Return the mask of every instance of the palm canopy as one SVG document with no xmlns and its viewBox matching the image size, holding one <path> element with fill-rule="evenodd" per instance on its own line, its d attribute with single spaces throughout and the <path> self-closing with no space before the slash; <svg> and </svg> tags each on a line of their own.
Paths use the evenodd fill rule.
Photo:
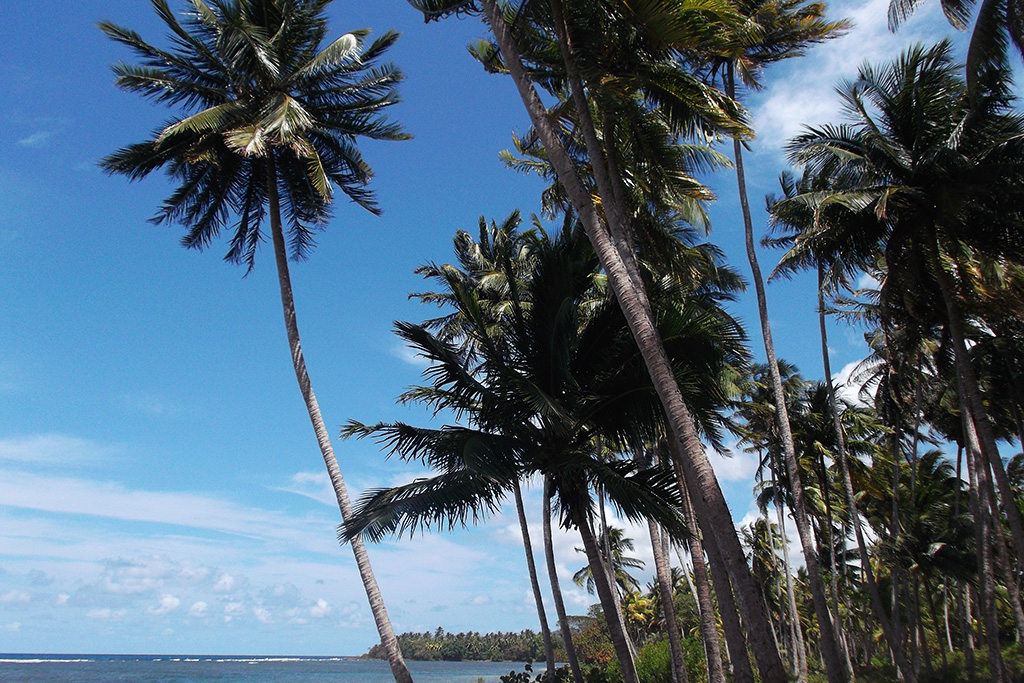
<svg viewBox="0 0 1024 683">
<path fill-rule="evenodd" d="M 813 210 L 814 220 L 783 257 L 780 270 L 820 261 L 852 268 L 870 268 L 877 258 L 885 258 L 886 279 L 882 284 L 882 299 L 914 292 L 920 305 L 939 299 L 927 259 L 938 239 L 950 259 L 964 249 L 1018 262 L 1024 254 L 1019 197 L 1024 189 L 1024 174 L 1020 166 L 1024 144 L 1024 118 L 1010 110 L 1012 101 L 1003 84 L 993 81 L 979 105 L 972 108 L 946 41 L 931 48 L 914 47 L 895 62 L 880 68 L 862 66 L 857 79 L 838 89 L 851 123 L 810 129 L 790 142 L 791 158 L 814 174 L 835 179 L 830 190 L 801 194 L 777 204 L 783 212 L 801 203 Z"/>
<path fill-rule="evenodd" d="M 179 185 L 152 219 L 155 223 L 178 222 L 189 228 L 181 242 L 188 248 L 206 248 L 229 222 L 233 233 L 225 259 L 252 267 L 263 235 L 262 225 L 273 184 L 285 218 L 291 256 L 300 259 L 314 245 L 314 234 L 329 219 L 333 186 L 370 212 L 380 212 L 367 185 L 372 172 L 355 145 L 356 136 L 393 140 L 407 138 L 398 126 L 385 118 L 383 110 L 397 102 L 395 87 L 402 76 L 392 64 L 374 64 L 399 36 L 391 31 L 364 47 L 367 30 L 353 31 L 327 43 L 326 0 L 191 0 L 191 9 L 180 21 L 165 0 L 150 0 L 169 32 L 169 49 L 152 46 L 135 32 L 106 21 L 98 25 L 107 36 L 131 49 L 140 63 L 114 65 L 118 87 L 179 109 L 181 115 L 154 132 L 151 139 L 125 147 L 102 160 L 101 165 L 108 172 L 140 179 L 161 168 Z"/>
<path fill-rule="evenodd" d="M 466 232 L 456 235 L 457 255 L 464 268 L 432 265 L 421 269 L 442 291 L 417 297 L 452 307 L 454 312 L 421 325 L 399 323 L 398 333 L 432 364 L 424 373 L 430 384 L 406 391 L 401 400 L 420 402 L 455 416 L 464 425 L 422 429 L 399 423 L 370 425 L 349 422 L 346 435 L 376 438 L 390 454 L 422 462 L 439 474 L 402 487 L 368 492 L 360 502 L 358 515 L 345 526 L 343 535 L 365 534 L 371 538 L 436 526 L 459 526 L 494 512 L 519 479 L 534 473 L 550 475 L 563 524 L 574 527 L 591 514 L 594 487 L 601 487 L 628 518 L 637 520 L 650 516 L 681 532 L 680 505 L 671 469 L 642 467 L 630 460 L 609 460 L 599 455 L 595 440 L 620 449 L 652 440 L 661 432 L 663 417 L 649 379 L 617 305 L 608 295 L 594 255 L 581 229 L 570 222 L 554 239 L 538 227 L 518 234 L 518 220 L 481 225 L 481 240 L 475 243 Z M 681 385 L 702 395 L 706 432 L 715 435 L 714 396 L 725 396 L 710 389 L 727 374 L 722 365 L 744 360 L 740 331 L 703 308 L 714 308 L 696 292 L 689 301 L 663 307 L 664 328 L 671 349 L 689 349 L 689 356 L 677 355 Z"/>
</svg>

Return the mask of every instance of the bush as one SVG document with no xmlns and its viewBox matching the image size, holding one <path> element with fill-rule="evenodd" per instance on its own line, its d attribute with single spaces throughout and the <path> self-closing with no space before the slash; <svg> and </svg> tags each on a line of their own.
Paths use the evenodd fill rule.
<svg viewBox="0 0 1024 683">
<path fill-rule="evenodd" d="M 670 646 L 667 640 L 658 640 L 650 643 L 641 648 L 637 655 L 636 666 L 639 683 L 671 683 L 671 659 Z"/>
</svg>

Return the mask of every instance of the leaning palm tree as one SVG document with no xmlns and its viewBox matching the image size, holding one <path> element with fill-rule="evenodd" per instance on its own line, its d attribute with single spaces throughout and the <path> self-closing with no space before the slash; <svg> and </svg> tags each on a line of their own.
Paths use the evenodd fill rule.
<svg viewBox="0 0 1024 683">
<path fill-rule="evenodd" d="M 1024 527 L 996 445 L 996 437 L 967 344 L 970 327 L 984 323 L 973 304 L 978 298 L 977 263 L 1019 265 L 1020 199 L 1024 191 L 1024 170 L 1021 165 L 1024 118 L 1013 111 L 1006 73 L 991 72 L 972 97 L 952 60 L 948 41 L 931 48 L 914 47 L 892 64 L 881 67 L 862 66 L 858 80 L 840 88 L 851 123 L 809 130 L 791 143 L 791 155 L 814 173 L 849 178 L 849 182 L 819 201 L 815 222 L 784 258 L 795 263 L 814 253 L 827 261 L 859 264 L 883 260 L 886 274 L 878 295 L 885 310 L 901 310 L 918 326 L 939 323 L 946 329 L 952 350 L 956 393 L 969 470 L 978 483 L 979 574 L 993 676 L 1001 670 L 990 543 L 985 542 L 994 523 L 997 538 L 1003 530 L 990 516 L 988 490 L 994 477 L 1000 493 L 1000 503 L 1020 562 L 1024 555 Z M 843 220 L 818 220 L 830 210 L 843 213 Z"/>
<path fill-rule="evenodd" d="M 175 108 L 176 117 L 146 141 L 127 146 L 102 160 L 104 170 L 137 180 L 161 168 L 178 184 L 152 220 L 157 223 L 176 222 L 188 228 L 182 242 L 187 248 L 206 248 L 231 222 L 230 246 L 225 259 L 252 269 L 269 221 L 287 333 L 294 369 L 343 518 L 352 515 L 348 494 L 307 371 L 300 343 L 288 259 L 304 257 L 312 247 L 314 234 L 329 220 L 334 187 L 370 212 L 380 212 L 367 185 L 372 173 L 355 146 L 356 137 L 396 140 L 408 137 L 381 112 L 397 102 L 395 88 L 402 75 L 393 65 L 375 63 L 398 37 L 390 31 L 364 48 L 365 30 L 348 33 L 325 45 L 328 28 L 325 13 L 329 0 L 191 0 L 191 11 L 180 22 L 164 0 L 152 0 L 153 7 L 170 32 L 171 49 L 162 49 L 144 41 L 136 32 L 109 22 L 99 23 L 103 32 L 132 51 L 142 63 L 115 65 L 118 86 Z M 395 680 L 404 683 L 412 680 L 403 660 L 363 543 L 351 546 Z"/>
<path fill-rule="evenodd" d="M 718 46 L 712 42 L 712 49 L 720 53 L 711 57 L 712 66 L 722 69 L 726 95 L 735 100 L 738 80 L 749 88 L 760 88 L 760 72 L 768 65 L 784 59 L 800 56 L 812 45 L 840 35 L 850 26 L 847 21 L 829 22 L 824 20 L 824 2 L 805 3 L 801 0 L 743 0 L 736 3 L 737 9 L 748 21 L 737 30 L 722 36 Z M 741 139 L 734 135 L 733 148 L 741 212 L 743 217 L 746 251 L 754 283 L 763 342 L 772 385 L 783 459 L 792 489 L 794 519 L 808 567 L 808 580 L 821 633 L 822 654 L 830 683 L 842 683 L 852 676 L 852 668 L 828 608 L 827 598 L 818 568 L 802 485 L 797 474 L 798 468 L 769 319 L 764 281 L 757 257 L 747 191 Z"/>
<path fill-rule="evenodd" d="M 410 0 L 429 20 L 460 13 L 481 13 L 491 30 L 505 66 L 515 84 L 537 134 L 575 212 L 584 227 L 607 276 L 610 287 L 625 316 L 664 409 L 674 439 L 680 441 L 679 455 L 699 523 L 709 542 L 719 544 L 722 567 L 734 584 L 737 599 L 749 629 L 751 643 L 764 681 L 781 683 L 786 677 L 775 643 L 771 640 L 769 624 L 743 554 L 724 495 L 701 442 L 694 415 L 674 377 L 672 364 L 658 331 L 650 299 L 638 271 L 635 255 L 628 250 L 624 207 L 606 174 L 597 171 L 599 203 L 581 178 L 579 170 L 550 118 L 523 57 L 523 50 L 502 4 L 495 0 Z M 560 5 L 552 2 L 554 29 L 567 74 L 572 72 L 577 57 L 564 28 L 567 22 L 564 14 L 556 16 Z M 602 158 L 592 120 L 585 134 L 590 164 L 601 164 Z M 574 100 L 580 113 L 588 111 L 578 72 L 568 76 Z M 669 7 L 674 3 L 645 3 Z"/>
</svg>

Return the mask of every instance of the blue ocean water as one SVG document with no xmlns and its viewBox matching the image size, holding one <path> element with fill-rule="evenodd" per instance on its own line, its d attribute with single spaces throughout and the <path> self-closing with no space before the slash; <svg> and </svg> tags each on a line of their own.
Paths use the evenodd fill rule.
<svg viewBox="0 0 1024 683">
<path fill-rule="evenodd" d="M 330 657 L 268 657 L 161 655 L 62 655 L 0 654 L 0 681 L 7 683 L 107 683 L 121 682 L 142 683 L 289 683 L 327 681 L 334 683 L 394 683 L 387 662 Z M 407 662 L 416 683 L 497 683 L 499 676 L 524 669 L 522 664 L 491 662 L 414 662 Z"/>
</svg>

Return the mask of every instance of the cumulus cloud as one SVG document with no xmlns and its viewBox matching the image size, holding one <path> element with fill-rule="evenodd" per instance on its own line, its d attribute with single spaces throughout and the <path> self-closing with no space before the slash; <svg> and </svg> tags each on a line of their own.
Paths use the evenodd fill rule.
<svg viewBox="0 0 1024 683">
<path fill-rule="evenodd" d="M 208 611 L 208 604 L 203 601 L 196 601 L 191 607 L 189 611 L 189 616 L 196 618 L 202 618 L 206 616 Z"/>
<path fill-rule="evenodd" d="M 59 593 L 55 601 L 55 606 L 62 606 L 67 604 L 70 597 L 70 595 L 66 593 Z"/>
<path fill-rule="evenodd" d="M 163 594 L 160 599 L 158 606 L 146 609 L 149 614 L 158 615 L 164 615 L 177 609 L 181 605 L 181 600 L 177 597 L 170 594 Z"/>
<path fill-rule="evenodd" d="M 721 454 L 711 449 L 707 450 L 708 457 L 716 475 L 721 481 L 735 482 L 752 481 L 757 470 L 758 460 L 757 455 L 734 448 L 727 454 Z"/>
<path fill-rule="evenodd" d="M 253 607 L 253 614 L 260 623 L 265 624 L 270 624 L 275 623 L 269 610 L 261 606 Z"/>
<path fill-rule="evenodd" d="M 213 588 L 214 592 L 223 593 L 231 592 L 234 588 L 236 582 L 234 576 L 223 571 L 218 578 Z"/>
<path fill-rule="evenodd" d="M 332 609 L 326 600 L 321 598 L 317 600 L 316 604 L 309 608 L 309 613 L 312 618 L 323 618 L 331 613 Z"/>
<path fill-rule="evenodd" d="M 805 125 L 816 125 L 839 120 L 841 104 L 833 89 L 840 80 L 854 78 L 858 67 L 867 60 L 877 64 L 892 58 L 908 45 L 918 41 L 933 42 L 950 31 L 942 16 L 938 4 L 923 4 L 909 21 L 895 34 L 889 31 L 887 25 L 887 11 L 889 0 L 868 0 L 864 2 L 838 2 L 829 7 L 831 17 L 848 17 L 855 25 L 846 36 L 812 48 L 804 58 L 783 63 L 771 69 L 767 74 L 768 87 L 761 93 L 750 96 L 758 138 L 757 149 L 778 150 Z"/>
</svg>

